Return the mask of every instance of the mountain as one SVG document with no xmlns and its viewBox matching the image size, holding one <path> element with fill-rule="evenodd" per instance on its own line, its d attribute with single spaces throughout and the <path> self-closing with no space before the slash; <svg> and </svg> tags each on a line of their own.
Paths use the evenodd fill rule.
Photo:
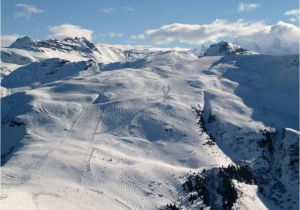
<svg viewBox="0 0 300 210">
<path fill-rule="evenodd" d="M 133 61 L 147 57 L 157 52 L 174 51 L 170 48 L 152 48 L 140 46 L 135 47 L 123 45 L 95 45 L 85 38 L 67 38 L 63 40 L 32 40 L 30 37 L 27 36 L 19 38 L 9 47 L 3 47 L 1 50 L 1 57 L 2 63 L 1 70 L 1 76 L 6 75 L 25 64 L 28 64 L 32 62 L 38 62 L 47 59 L 54 58 L 58 58 L 76 62 L 86 60 L 86 61 L 91 59 L 98 63 L 103 63 L 103 64 L 119 62 Z M 178 49 L 175 51 L 186 51 L 189 49 Z"/>
<path fill-rule="evenodd" d="M 212 45 L 204 52 L 204 56 L 215 56 L 232 55 L 245 55 L 256 54 L 255 52 L 249 51 L 241 47 L 225 41 L 221 41 L 221 42 Z"/>
<path fill-rule="evenodd" d="M 33 39 L 32 40 L 29 36 L 25 36 L 20 38 L 19 38 L 14 42 L 11 44 L 10 48 L 17 48 L 22 49 L 24 48 L 31 49 L 35 43 Z"/>
<path fill-rule="evenodd" d="M 209 48 L 203 45 L 201 45 L 201 46 L 190 50 L 191 53 L 199 57 L 204 56 L 204 54 L 207 50 Z"/>
<path fill-rule="evenodd" d="M 24 36 L 9 47 L 1 49 L 2 60 L 1 103 L 1 184 L 2 188 L 1 203 L 4 209 L 61 209 L 173 209 L 180 208 L 184 209 L 297 209 L 299 204 L 299 111 L 299 55 L 276 56 L 256 54 L 229 43 L 222 42 L 211 46 L 200 58 L 192 50 L 103 45 L 95 45 L 82 38 L 39 41 Z"/>
<path fill-rule="evenodd" d="M 25 37 L 19 38 L 13 43 L 8 47 L 10 48 L 25 49 L 35 51 L 39 51 L 43 52 L 43 49 L 51 49 L 61 51 L 77 51 L 85 53 L 91 53 L 94 51 L 98 51 L 95 45 L 87 40 L 87 39 L 83 37 L 81 38 L 66 38 L 61 41 L 54 39 L 55 40 L 50 39 L 45 41 L 36 41 L 32 40 L 29 36 L 23 36 Z"/>
</svg>

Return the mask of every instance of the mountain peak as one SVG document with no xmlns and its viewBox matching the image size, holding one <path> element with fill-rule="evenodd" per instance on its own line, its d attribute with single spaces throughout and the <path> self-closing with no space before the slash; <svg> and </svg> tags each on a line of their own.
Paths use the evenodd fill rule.
<svg viewBox="0 0 300 210">
<path fill-rule="evenodd" d="M 62 40 L 52 39 L 42 41 L 38 40 L 34 40 L 28 36 L 25 36 L 21 38 L 18 38 L 15 42 L 10 45 L 10 48 L 14 48 L 23 49 L 34 51 L 43 51 L 48 48 L 49 49 L 61 51 L 79 51 L 87 53 L 91 53 L 94 51 L 98 51 L 95 45 L 84 37 L 79 38 L 79 37 L 72 38 L 68 37 Z"/>
<path fill-rule="evenodd" d="M 248 54 L 254 54 L 255 52 L 248 51 L 248 50 L 243 48 L 240 46 L 230 43 L 226 41 L 220 41 L 219 43 L 213 44 L 208 48 L 204 54 L 204 56 L 209 56 L 226 55 L 230 55 L 243 54 L 241 55 Z"/>
<path fill-rule="evenodd" d="M 96 50 L 96 46 L 86 38 L 84 37 L 76 37 L 74 38 L 68 37 L 64 39 L 63 40 L 62 42 L 72 43 L 77 44 L 84 45 L 89 48 L 93 50 Z"/>
<path fill-rule="evenodd" d="M 26 36 L 19 38 L 14 42 L 10 45 L 10 48 L 26 48 L 33 45 L 34 41 L 31 37 L 27 36 Z"/>
</svg>

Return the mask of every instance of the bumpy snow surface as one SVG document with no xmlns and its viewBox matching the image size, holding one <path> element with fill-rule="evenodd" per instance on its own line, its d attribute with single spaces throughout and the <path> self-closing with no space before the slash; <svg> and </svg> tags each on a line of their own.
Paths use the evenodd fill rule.
<svg viewBox="0 0 300 210">
<path fill-rule="evenodd" d="M 36 41 L 26 38 L 24 44 L 16 43 L 10 48 L 1 49 L 2 59 L 1 109 L 2 113 L 1 182 L 2 186 L 0 203 L 3 210 L 50 210 L 143 209 L 159 209 L 174 203 L 185 209 L 210 208 L 199 201 L 195 203 L 183 202 L 186 195 L 181 186 L 190 174 L 243 162 L 250 164 L 258 183 L 251 185 L 232 180 L 239 192 L 239 197 L 233 208 L 248 209 L 298 209 L 298 177 L 299 105 L 299 93 L 298 89 L 299 63 L 298 56 L 240 55 L 223 55 L 198 57 L 188 51 L 100 45 L 96 47 L 86 40 L 44 41 Z M 197 107 L 202 110 L 203 125 L 199 127 L 195 109 L 191 107 Z M 264 130 L 272 131 L 271 140 L 265 137 Z M 214 140 L 214 145 L 207 144 L 208 140 Z"/>
</svg>

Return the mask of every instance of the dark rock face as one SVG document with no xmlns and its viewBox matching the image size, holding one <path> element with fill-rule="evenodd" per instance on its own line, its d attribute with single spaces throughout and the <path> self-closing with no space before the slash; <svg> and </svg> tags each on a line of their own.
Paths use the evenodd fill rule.
<svg viewBox="0 0 300 210">
<path fill-rule="evenodd" d="M 89 54 L 95 52 L 93 51 L 99 52 L 94 44 L 83 37 L 81 38 L 76 37 L 74 38 L 66 38 L 62 41 L 54 39 L 51 39 L 43 41 L 36 41 L 27 36 L 21 38 L 19 38 L 12 44 L 11 44 L 10 48 L 14 48 L 23 49 L 39 52 L 44 52 L 43 48 L 47 48 L 60 51 L 76 51 L 85 53 Z"/>
<path fill-rule="evenodd" d="M 299 135 L 292 130 L 288 129 L 283 129 L 281 130 L 267 130 L 263 131 L 264 137 L 261 141 L 260 146 L 262 149 L 262 154 L 258 160 L 256 166 L 255 171 L 260 192 L 263 195 L 271 199 L 276 205 L 280 205 L 283 203 L 284 197 L 291 197 L 291 192 L 299 195 L 299 190 L 295 187 L 290 186 L 293 183 L 299 186 Z M 262 167 L 260 163 L 264 161 L 264 167 Z M 289 192 L 286 188 L 293 188 L 293 190 L 289 189 Z M 293 209 L 290 205 L 287 209 Z"/>
<path fill-rule="evenodd" d="M 226 55 L 240 55 L 247 54 L 251 54 L 254 52 L 251 52 L 239 46 L 235 45 L 234 44 L 223 41 L 220 42 L 212 45 L 208 48 L 204 54 L 204 56 L 209 56 Z"/>
<path fill-rule="evenodd" d="M 262 196 L 270 200 L 277 206 L 283 209 L 292 209 L 296 206 L 298 206 L 297 200 L 294 199 L 299 197 L 294 195 L 299 195 L 299 191 L 298 187 L 299 183 L 299 133 L 291 129 L 285 128 L 281 129 L 270 128 L 263 130 L 258 134 L 252 134 L 242 129 L 239 130 L 241 137 L 232 137 L 231 149 L 238 148 L 242 144 L 245 150 L 247 148 L 249 157 L 253 155 L 253 161 L 245 159 L 246 161 L 252 161 L 251 165 L 238 168 L 238 170 L 230 166 L 222 170 L 229 174 L 233 174 L 232 178 L 249 184 L 254 183 L 258 186 L 259 192 Z M 209 119 L 210 113 L 205 114 L 209 117 L 204 118 L 200 121 L 201 128 L 206 127 L 205 132 L 209 133 L 209 136 L 213 139 L 216 144 L 220 144 L 224 138 L 222 135 L 222 128 L 217 120 L 210 123 Z M 197 118 L 200 119 L 203 113 L 198 107 L 199 116 L 196 111 Z M 235 162 L 239 162 L 232 153 L 231 156 Z M 254 136 L 261 136 L 261 138 L 254 141 L 251 141 L 257 137 Z M 214 132 L 217 126 L 219 133 Z M 255 147 L 256 151 L 250 149 Z M 253 170 L 253 174 L 248 172 Z M 246 145 L 245 142 L 249 142 Z"/>
<path fill-rule="evenodd" d="M 215 209 L 226 210 L 235 209 L 234 207 L 237 200 L 241 195 L 240 191 L 236 186 L 233 180 L 235 180 L 241 183 L 251 184 L 255 184 L 254 176 L 251 169 L 249 165 L 246 164 L 242 165 L 231 165 L 224 167 L 216 168 L 216 167 L 197 173 L 190 174 L 182 185 L 182 190 L 180 196 L 181 198 L 178 203 L 170 204 L 163 208 L 164 210 L 171 209 L 181 209 L 181 206 L 184 206 L 188 209 L 208 209 L 206 208 Z"/>
</svg>

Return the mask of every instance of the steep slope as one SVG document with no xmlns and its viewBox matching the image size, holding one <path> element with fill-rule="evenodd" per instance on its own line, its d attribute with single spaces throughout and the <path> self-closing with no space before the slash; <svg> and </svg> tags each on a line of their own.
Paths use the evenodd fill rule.
<svg viewBox="0 0 300 210">
<path fill-rule="evenodd" d="M 187 51 L 169 51 L 140 49 L 126 58 L 121 50 L 111 48 L 105 58 L 117 59 L 116 63 L 97 64 L 94 59 L 81 61 L 73 60 L 67 61 L 56 58 L 45 59 L 19 67 L 2 79 L 2 85 L 8 92 L 1 102 L 2 120 L 2 153 L 2 196 L 1 205 L 6 209 L 52 209 L 160 209 L 171 203 L 175 203 L 185 209 L 197 209 L 208 206 L 221 207 L 224 199 L 222 180 L 227 180 L 238 193 L 238 198 L 234 202 L 235 208 L 248 209 L 296 209 L 298 205 L 298 171 L 296 165 L 299 160 L 296 149 L 299 141 L 297 103 L 300 95 L 296 89 L 299 64 L 297 56 L 234 55 L 222 56 L 205 56 L 200 58 Z M 226 175 L 230 179 L 225 179 L 218 175 L 230 164 L 246 164 L 254 172 L 255 184 L 241 181 L 236 176 Z M 198 173 L 207 180 L 206 189 L 210 198 L 208 203 L 203 197 L 196 197 L 195 184 L 187 191 L 182 187 Z M 275 85 L 277 94 L 275 98 L 269 91 Z M 31 55 L 31 50 L 22 49 Z M 269 170 L 268 176 L 262 172 Z M 281 193 L 281 198 L 276 194 Z"/>
<path fill-rule="evenodd" d="M 298 109 L 299 105 L 299 83 L 298 79 L 299 75 L 299 60 L 298 56 L 278 56 L 252 55 L 246 56 L 238 55 L 225 57 L 212 65 L 207 71 L 210 78 L 212 74 L 220 78 L 212 83 L 206 83 L 204 87 L 206 89 L 205 100 L 203 107 L 203 118 L 207 132 L 211 137 L 234 162 L 238 163 L 249 162 L 255 172 L 260 192 L 265 196 L 271 198 L 275 205 L 281 209 L 297 209 L 299 192 L 297 188 L 292 186 L 298 186 L 299 180 L 294 174 L 299 175 L 299 169 L 295 166 L 299 161 L 299 152 L 296 151 L 299 146 L 299 133 L 296 129 L 300 126 L 298 121 L 299 117 Z M 201 75 L 202 81 L 210 79 L 207 76 Z M 284 158 L 288 163 L 287 167 L 283 162 Z M 269 206 L 272 209 L 276 207 Z"/>
</svg>

